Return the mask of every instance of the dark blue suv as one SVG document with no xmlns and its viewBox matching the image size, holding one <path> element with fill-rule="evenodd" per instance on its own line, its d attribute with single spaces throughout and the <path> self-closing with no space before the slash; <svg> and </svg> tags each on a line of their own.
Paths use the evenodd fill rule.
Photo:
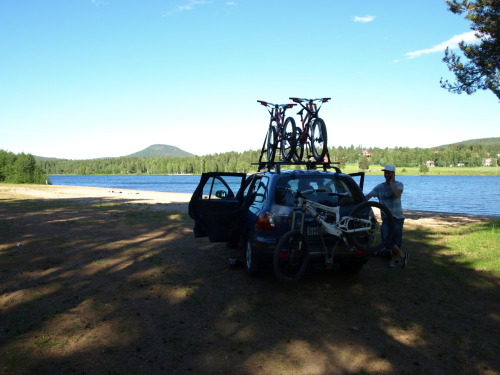
<svg viewBox="0 0 500 375">
<path fill-rule="evenodd" d="M 252 174 L 213 172 L 203 174 L 199 184 L 192 196 L 189 206 L 189 213 L 195 222 L 194 229 L 195 238 L 207 236 L 211 242 L 227 242 L 234 247 L 243 244 L 245 251 L 245 269 L 249 275 L 255 276 L 268 264 L 272 264 L 273 251 L 281 237 L 290 230 L 294 201 L 292 192 L 298 190 L 321 189 L 326 193 L 316 193 L 307 198 L 328 205 L 341 205 L 341 216 L 349 215 L 354 207 L 365 200 L 362 190 L 364 173 L 349 175 L 342 173 L 337 168 L 335 172 L 319 170 L 281 170 L 277 167 L 276 171 L 259 172 Z M 333 262 L 339 264 L 342 269 L 349 272 L 359 272 L 367 259 L 367 253 L 360 251 L 348 251 L 343 241 L 336 237 L 323 233 L 320 226 L 312 217 L 307 217 L 306 224 L 310 262 L 317 260 L 324 260 L 324 248 L 334 249 Z M 326 192 L 346 193 L 339 203 L 337 197 Z M 359 185 L 353 178 L 359 177 Z"/>
</svg>

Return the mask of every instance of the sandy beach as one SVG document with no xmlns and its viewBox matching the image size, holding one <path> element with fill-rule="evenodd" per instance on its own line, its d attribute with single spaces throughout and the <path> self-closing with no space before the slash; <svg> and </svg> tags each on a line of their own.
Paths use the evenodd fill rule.
<svg viewBox="0 0 500 375">
<path fill-rule="evenodd" d="M 188 204 L 191 198 L 191 194 L 185 193 L 159 192 L 95 187 L 73 186 L 49 185 L 20 185 L 0 184 L 0 197 L 8 193 L 27 199 L 66 199 L 83 200 L 94 203 L 97 201 L 109 201 L 120 202 L 128 204 L 147 204 L 158 210 L 175 211 L 186 213 L 188 212 Z M 427 225 L 445 225 L 462 224 L 486 220 L 496 220 L 500 217 L 496 217 L 481 215 L 476 215 L 415 210 L 404 210 L 407 223 Z"/>
<path fill-rule="evenodd" d="M 183 212 L 187 212 L 187 206 L 192 194 L 132 190 L 94 187 L 71 186 L 49 185 L 4 185 L 0 184 L 0 197 L 7 193 L 17 195 L 24 198 L 61 199 L 77 199 L 75 200 L 90 199 L 94 202 L 98 200 L 106 201 L 110 200 L 133 204 L 165 205 L 162 207 L 166 209 L 177 210 Z"/>
</svg>

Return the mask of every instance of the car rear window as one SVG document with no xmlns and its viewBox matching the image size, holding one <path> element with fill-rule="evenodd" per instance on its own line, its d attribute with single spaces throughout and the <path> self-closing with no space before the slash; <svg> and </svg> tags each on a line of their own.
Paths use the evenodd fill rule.
<svg viewBox="0 0 500 375">
<path fill-rule="evenodd" d="M 325 190 L 325 192 L 316 192 L 307 196 L 308 199 L 326 205 L 335 206 L 339 204 L 339 198 L 335 196 L 331 196 L 327 193 L 333 192 L 343 194 L 348 194 L 340 200 L 340 205 L 351 205 L 359 203 L 363 200 L 363 196 L 357 184 L 350 177 L 336 174 L 329 175 L 313 175 L 293 176 L 285 176 L 277 182 L 275 195 L 277 205 L 293 206 L 294 200 L 294 192 L 298 190 L 301 191 L 313 189 L 318 189 Z"/>
</svg>

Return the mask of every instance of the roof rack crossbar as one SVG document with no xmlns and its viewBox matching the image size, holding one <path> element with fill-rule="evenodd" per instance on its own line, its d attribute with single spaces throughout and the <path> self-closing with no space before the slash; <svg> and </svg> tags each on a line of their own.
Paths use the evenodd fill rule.
<svg viewBox="0 0 500 375">
<path fill-rule="evenodd" d="M 281 166 L 306 166 L 306 170 L 312 170 L 317 169 L 321 166 L 325 172 L 328 169 L 335 169 L 336 173 L 341 173 L 341 169 L 330 164 L 341 164 L 338 162 L 328 162 L 306 161 L 297 162 L 275 161 L 272 162 L 268 161 L 262 161 L 257 163 L 252 163 L 252 165 L 258 165 L 258 172 L 264 169 L 271 171 L 273 168 L 278 174 L 280 172 Z"/>
</svg>

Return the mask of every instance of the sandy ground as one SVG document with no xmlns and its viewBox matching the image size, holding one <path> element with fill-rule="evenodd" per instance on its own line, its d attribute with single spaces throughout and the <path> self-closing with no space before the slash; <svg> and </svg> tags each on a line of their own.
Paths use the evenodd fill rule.
<svg viewBox="0 0 500 375">
<path fill-rule="evenodd" d="M 166 374 L 303 375 L 406 374 L 460 374 L 483 375 L 500 374 L 498 354 L 499 314 L 498 277 L 478 271 L 459 261 L 447 242 L 448 226 L 479 221 L 483 217 L 408 210 L 404 249 L 412 255 L 407 268 L 388 271 L 384 258 L 371 257 L 360 273 L 353 275 L 339 270 L 313 269 L 296 285 L 280 284 L 269 271 L 256 278 L 247 277 L 243 266 L 229 267 L 228 259 L 244 259 L 244 248 L 234 249 L 193 236 L 191 219 L 185 214 L 191 195 L 102 188 L 0 184 L 0 374 L 101 375 Z"/>
<path fill-rule="evenodd" d="M 169 210 L 187 213 L 191 194 L 185 193 L 177 193 L 131 190 L 94 187 L 70 186 L 38 185 L 26 185 L 21 187 L 18 185 L 0 185 L 0 198 L 3 191 L 15 192 L 17 194 L 26 198 L 63 199 L 86 199 L 93 198 L 97 200 L 119 200 L 124 203 L 135 204 L 145 204 L 154 205 L 154 208 L 160 210 Z M 470 223 L 492 219 L 499 219 L 500 217 L 496 217 L 488 216 L 413 210 L 405 210 L 406 224 L 429 225 L 454 225 Z"/>
<path fill-rule="evenodd" d="M 23 186 L 15 185 L 0 185 L 0 197 L 3 192 L 14 192 L 18 195 L 27 198 L 60 199 L 84 199 L 93 198 L 97 200 L 120 200 L 126 203 L 160 205 L 165 205 L 163 208 L 187 213 L 187 206 L 192 194 L 132 190 L 94 187 L 69 186 L 47 185 L 27 185 Z"/>
</svg>

